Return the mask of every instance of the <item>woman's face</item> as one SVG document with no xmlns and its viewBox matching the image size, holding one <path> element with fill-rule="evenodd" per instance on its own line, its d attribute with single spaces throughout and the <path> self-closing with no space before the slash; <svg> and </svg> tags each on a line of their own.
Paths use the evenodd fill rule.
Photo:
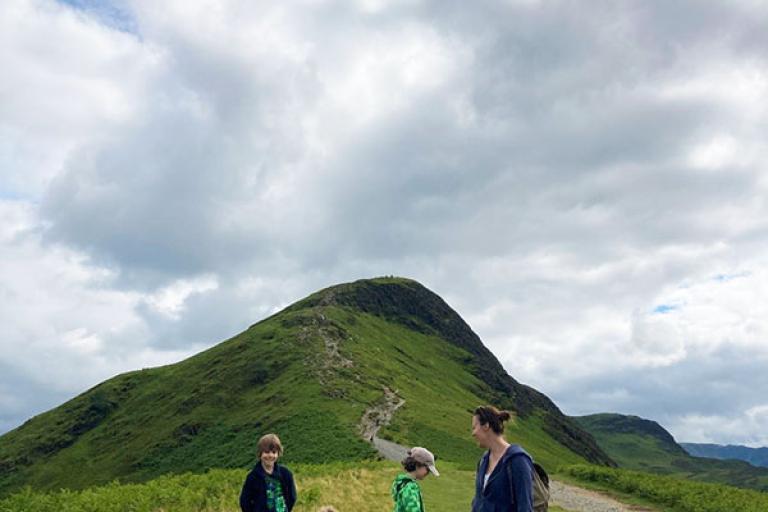
<svg viewBox="0 0 768 512">
<path fill-rule="evenodd" d="M 471 431 L 472 435 L 480 446 L 486 448 L 489 446 L 488 441 L 492 432 L 489 424 L 482 425 L 479 420 L 478 416 L 474 415 L 472 417 L 472 429 Z"/>
<path fill-rule="evenodd" d="M 414 477 L 418 480 L 423 480 L 429 473 L 429 469 L 425 466 L 418 466 L 414 472 L 413 473 Z"/>
</svg>

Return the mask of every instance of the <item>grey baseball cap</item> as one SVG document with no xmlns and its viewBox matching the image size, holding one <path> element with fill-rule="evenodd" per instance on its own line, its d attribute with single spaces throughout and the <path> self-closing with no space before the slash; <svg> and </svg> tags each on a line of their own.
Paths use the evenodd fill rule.
<svg viewBox="0 0 768 512">
<path fill-rule="evenodd" d="M 414 460 L 426 466 L 432 474 L 439 477 L 439 473 L 435 465 L 435 456 L 428 450 L 422 447 L 413 447 L 408 453 Z"/>
</svg>

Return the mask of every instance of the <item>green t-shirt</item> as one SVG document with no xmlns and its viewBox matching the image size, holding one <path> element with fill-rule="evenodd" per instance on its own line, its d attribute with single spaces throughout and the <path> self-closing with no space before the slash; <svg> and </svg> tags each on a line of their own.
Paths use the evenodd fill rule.
<svg viewBox="0 0 768 512">
<path fill-rule="evenodd" d="M 279 480 L 270 475 L 266 475 L 266 480 L 267 510 L 271 512 L 287 512 L 282 486 Z"/>
</svg>

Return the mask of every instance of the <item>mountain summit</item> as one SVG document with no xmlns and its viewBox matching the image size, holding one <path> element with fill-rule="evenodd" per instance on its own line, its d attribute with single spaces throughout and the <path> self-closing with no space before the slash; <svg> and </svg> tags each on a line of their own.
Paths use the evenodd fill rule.
<svg viewBox="0 0 768 512">
<path fill-rule="evenodd" d="M 63 487 L 81 488 L 114 480 L 143 481 L 168 472 L 201 471 L 214 467 L 247 467 L 253 464 L 256 439 L 265 432 L 278 431 L 285 445 L 287 462 L 318 462 L 368 459 L 378 455 L 372 441 L 379 439 L 407 445 L 424 444 L 442 458 L 472 468 L 480 452 L 469 435 L 471 412 L 476 405 L 490 403 L 515 411 L 519 417 L 508 428 L 508 438 L 525 446 L 540 462 L 553 465 L 584 461 L 612 465 L 612 461 L 577 423 L 564 415 L 547 396 L 514 380 L 461 317 L 437 295 L 415 281 L 399 278 L 379 278 L 338 285 L 319 291 L 208 350 L 173 365 L 125 373 L 108 380 L 0 437 L 0 493 L 6 493 L 25 485 L 43 489 Z"/>
</svg>

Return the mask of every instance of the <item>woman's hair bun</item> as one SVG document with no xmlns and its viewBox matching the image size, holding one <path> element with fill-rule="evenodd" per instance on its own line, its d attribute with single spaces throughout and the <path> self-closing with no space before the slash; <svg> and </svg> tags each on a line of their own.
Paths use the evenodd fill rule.
<svg viewBox="0 0 768 512">
<path fill-rule="evenodd" d="M 481 425 L 489 425 L 496 434 L 502 434 L 504 429 L 504 423 L 512 418 L 513 414 L 507 410 L 500 411 L 495 407 L 488 405 L 484 406 L 480 406 L 475 409 L 474 414 L 478 419 Z"/>
</svg>

